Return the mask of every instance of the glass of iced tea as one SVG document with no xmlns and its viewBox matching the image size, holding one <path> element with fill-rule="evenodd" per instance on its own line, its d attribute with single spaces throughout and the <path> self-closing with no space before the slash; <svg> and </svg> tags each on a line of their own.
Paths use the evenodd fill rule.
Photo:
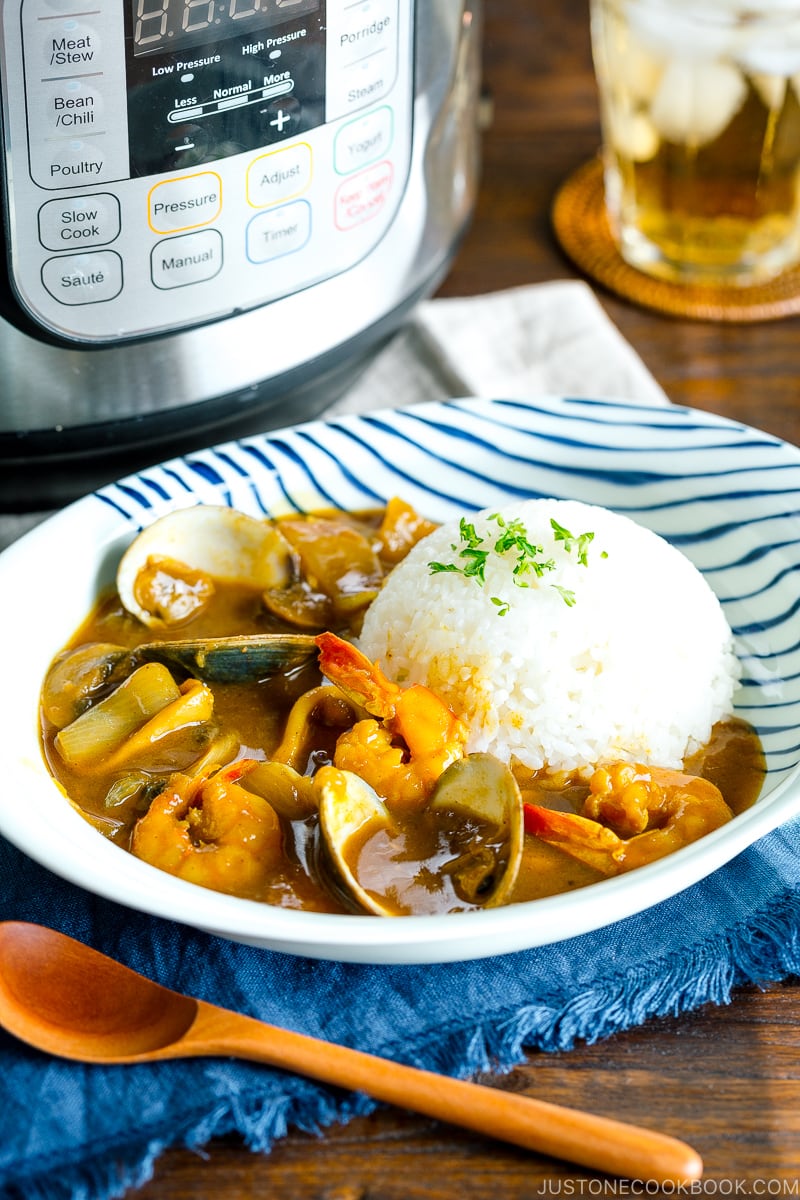
<svg viewBox="0 0 800 1200">
<path fill-rule="evenodd" d="M 676 282 L 748 285 L 768 279 L 800 261 L 800 0 L 591 0 L 593 52 L 601 102 L 606 203 L 612 231 L 625 261 L 649 274 Z"/>
</svg>

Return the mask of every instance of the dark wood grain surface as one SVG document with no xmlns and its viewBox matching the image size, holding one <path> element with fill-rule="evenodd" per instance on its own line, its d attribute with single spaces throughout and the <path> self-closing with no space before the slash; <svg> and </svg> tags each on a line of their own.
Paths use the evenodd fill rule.
<svg viewBox="0 0 800 1200">
<path fill-rule="evenodd" d="M 531 1056 L 524 1067 L 490 1083 L 659 1128 L 693 1143 L 706 1161 L 703 1195 L 797 1195 L 800 1190 L 800 988 L 790 983 L 739 990 L 728 1007 L 707 1006 L 691 1015 L 650 1022 L 646 1026 L 570 1053 Z M 457 297 L 576 275 L 554 240 L 548 213 L 561 180 L 596 151 L 599 139 L 597 100 L 591 67 L 586 0 L 487 0 L 484 71 L 494 117 L 484 136 L 483 182 L 473 226 L 440 294 Z M 200 1154 L 178 1149 L 163 1154 L 151 1182 L 131 1195 L 130 1200 L 425 1200 L 526 1200 L 538 1196 L 636 1195 L 589 1173 L 391 1109 L 317 1137 L 292 1133 L 268 1156 L 252 1155 L 235 1140 L 215 1141 Z M 736 327 L 680 321 L 643 311 L 598 290 L 603 306 L 673 401 L 730 416 L 800 444 L 800 318 Z"/>
</svg>

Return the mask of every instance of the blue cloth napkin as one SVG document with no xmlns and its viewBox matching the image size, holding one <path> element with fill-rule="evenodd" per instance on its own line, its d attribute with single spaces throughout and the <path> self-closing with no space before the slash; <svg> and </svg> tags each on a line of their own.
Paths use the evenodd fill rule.
<svg viewBox="0 0 800 1200">
<path fill-rule="evenodd" d="M 705 1002 L 726 1003 L 736 983 L 777 981 L 800 969 L 800 819 L 769 835 L 715 874 L 671 900 L 599 932 L 547 947 L 479 961 L 433 966 L 377 967 L 320 962 L 242 946 L 117 906 L 65 883 L 0 839 L 0 918 L 42 922 L 84 941 L 173 988 L 280 1025 L 449 1074 L 467 1076 L 478 1071 L 507 1071 L 524 1059 L 525 1048 L 568 1050 L 579 1038 L 593 1042 L 656 1015 L 683 1013 Z M 0 1196 L 5 1200 L 106 1200 L 148 1180 L 157 1156 L 170 1144 L 201 1145 L 213 1136 L 237 1131 L 254 1151 L 266 1152 L 292 1125 L 308 1132 L 372 1109 L 372 1101 L 278 1071 L 227 1060 L 201 1060 L 128 1067 L 88 1067 L 51 1059 L 0 1031 Z"/>
</svg>

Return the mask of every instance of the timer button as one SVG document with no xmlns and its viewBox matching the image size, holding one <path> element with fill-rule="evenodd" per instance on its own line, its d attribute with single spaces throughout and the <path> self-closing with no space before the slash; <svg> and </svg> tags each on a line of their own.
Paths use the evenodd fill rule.
<svg viewBox="0 0 800 1200">
<path fill-rule="evenodd" d="M 246 229 L 246 252 L 251 263 L 263 263 L 298 251 L 306 245 L 311 235 L 311 207 L 307 201 L 301 200 L 259 214 L 252 218 Z"/>
<path fill-rule="evenodd" d="M 122 261 L 119 255 L 112 251 L 98 251 L 91 253 L 65 255 L 47 260 L 42 266 L 42 281 L 46 289 L 59 303 L 72 306 L 106 302 L 117 296 L 122 291 Z"/>
<path fill-rule="evenodd" d="M 148 197 L 148 217 L 150 228 L 157 233 L 172 233 L 199 227 L 213 222 L 218 218 L 222 205 L 222 180 L 216 172 L 201 172 L 194 175 L 162 182 L 151 188 Z"/>
<path fill-rule="evenodd" d="M 120 206 L 117 197 L 109 193 L 101 193 L 94 195 L 82 195 L 48 201 L 39 209 L 39 235 L 42 245 L 51 250 L 63 250 L 80 246 L 101 245 L 113 241 L 119 234 L 121 225 Z"/>
</svg>

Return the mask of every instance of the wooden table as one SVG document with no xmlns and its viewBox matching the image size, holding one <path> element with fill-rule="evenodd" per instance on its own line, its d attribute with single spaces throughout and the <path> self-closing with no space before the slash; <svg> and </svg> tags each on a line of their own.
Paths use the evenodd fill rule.
<svg viewBox="0 0 800 1200">
<path fill-rule="evenodd" d="M 800 1182 L 800 987 L 789 984 L 740 990 L 729 1007 L 708 1007 L 678 1019 L 663 1019 L 590 1047 L 553 1055 L 532 1054 L 527 1064 L 494 1084 L 659 1128 L 694 1144 L 705 1160 L 706 1195 L 793 1195 Z M 597 101 L 590 60 L 587 0 L 488 0 L 485 24 L 485 85 L 493 101 L 494 119 L 484 138 L 484 175 L 475 220 L 441 295 L 467 295 L 576 275 L 552 235 L 548 211 L 561 180 L 596 151 L 599 139 Z M 454 1200 L 477 1200 L 488 1195 L 514 1200 L 544 1195 L 636 1195 L 633 1191 L 607 1191 L 593 1174 L 399 1112 L 385 1110 L 318 1138 L 292 1133 L 267 1156 L 254 1156 L 233 1139 L 214 1142 L 203 1156 L 177 1149 L 163 1154 L 151 1183 L 135 1193 L 136 1200 Z M 599 292 L 601 303 L 673 401 L 745 421 L 800 445 L 800 318 L 744 327 L 694 323 L 658 316 Z"/>
</svg>

